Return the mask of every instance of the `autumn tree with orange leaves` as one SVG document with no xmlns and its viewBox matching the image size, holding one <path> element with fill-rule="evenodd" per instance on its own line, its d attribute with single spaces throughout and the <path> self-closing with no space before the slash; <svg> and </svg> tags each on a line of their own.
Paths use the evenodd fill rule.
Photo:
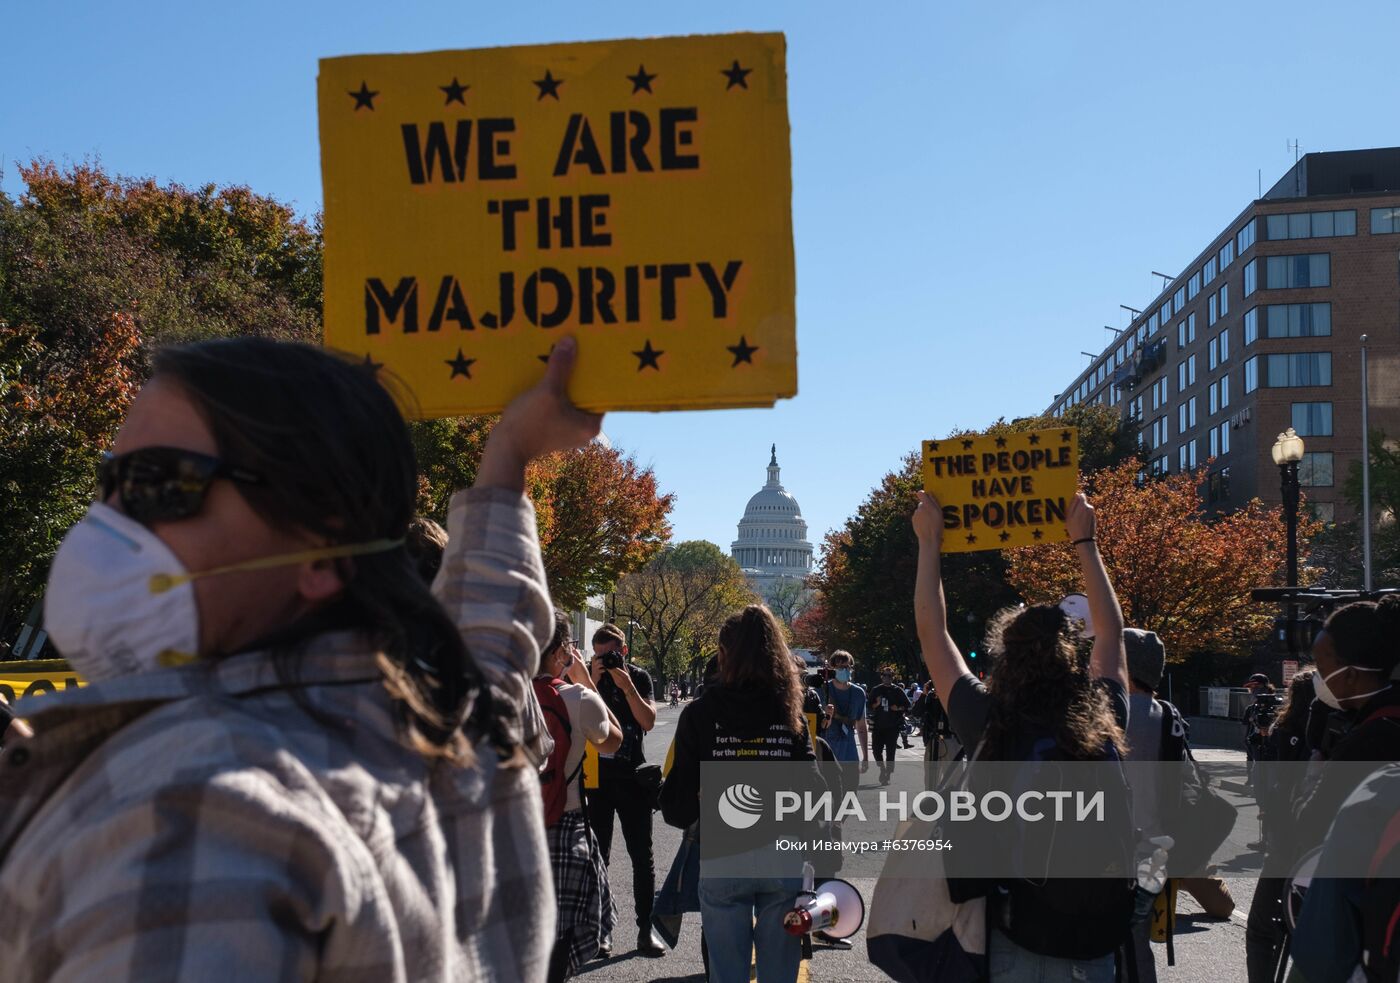
<svg viewBox="0 0 1400 983">
<path fill-rule="evenodd" d="M 1267 507 L 1256 499 L 1227 515 L 1208 519 L 1200 493 L 1204 471 L 1173 474 L 1139 483 L 1139 463 L 1131 460 L 1093 475 L 1091 497 L 1097 513 L 1096 539 L 1129 626 L 1155 631 L 1164 640 L 1169 658 L 1178 660 L 1193 652 L 1243 653 L 1268 633 L 1276 608 L 1250 601 L 1251 588 L 1282 584 L 1286 545 L 1284 524 L 1277 507 Z M 1008 582 L 1031 603 L 1052 603 L 1083 589 L 1076 554 L 1069 543 L 1055 543 L 1009 551 Z M 1300 552 L 1317 524 L 1304 521 L 1300 526 Z"/>
</svg>

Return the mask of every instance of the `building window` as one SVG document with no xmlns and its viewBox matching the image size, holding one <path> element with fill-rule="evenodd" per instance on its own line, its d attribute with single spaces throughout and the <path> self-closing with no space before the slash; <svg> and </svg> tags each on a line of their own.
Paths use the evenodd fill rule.
<svg viewBox="0 0 1400 983">
<path fill-rule="evenodd" d="M 1214 325 L 1219 318 L 1218 301 L 1218 294 L 1212 294 L 1208 299 L 1208 325 Z"/>
<path fill-rule="evenodd" d="M 1230 495 L 1230 467 L 1225 467 L 1210 475 L 1208 479 L 1208 501 L 1212 503 L 1228 500 Z"/>
<path fill-rule="evenodd" d="M 1222 272 L 1233 262 L 1234 256 L 1234 242 L 1232 238 L 1223 245 L 1218 254 L 1219 268 Z"/>
<path fill-rule="evenodd" d="M 1172 314 L 1172 304 L 1169 299 L 1158 311 L 1158 324 L 1163 325 L 1167 324 Z"/>
<path fill-rule="evenodd" d="M 1188 423 L 1190 427 L 1195 428 L 1197 421 L 1197 415 L 1196 411 L 1197 399 L 1194 395 L 1188 402 L 1189 411 L 1188 416 Z"/>
<path fill-rule="evenodd" d="M 1400 233 L 1400 207 L 1393 207 L 1389 208 L 1376 208 L 1370 210 L 1370 228 L 1371 234 L 1383 234 Z"/>
<path fill-rule="evenodd" d="M 1217 429 L 1213 428 L 1209 432 L 1209 458 L 1215 458 L 1219 456 L 1218 439 L 1218 433 Z"/>
<path fill-rule="evenodd" d="M 1331 353 L 1289 353 L 1258 356 L 1245 361 L 1245 392 L 1251 392 L 1260 385 L 1269 388 L 1281 388 L 1331 385 Z"/>
<path fill-rule="evenodd" d="M 1185 434 L 1189 428 L 1188 425 L 1188 410 L 1187 403 L 1183 402 L 1178 407 L 1178 433 Z"/>
<path fill-rule="evenodd" d="M 1185 287 L 1179 287 L 1175 292 L 1173 298 L 1173 306 L 1175 311 L 1179 312 L 1184 307 L 1186 298 L 1185 295 Z"/>
<path fill-rule="evenodd" d="M 1188 468 L 1188 445 L 1182 445 L 1178 447 L 1178 466 L 1180 471 L 1186 471 Z"/>
<path fill-rule="evenodd" d="M 1265 308 L 1264 327 L 1264 338 L 1318 337 L 1331 335 L 1331 306 L 1329 302 L 1304 304 L 1270 305 Z"/>
<path fill-rule="evenodd" d="M 1220 409 L 1224 409 L 1229 406 L 1230 401 L 1229 384 L 1229 375 L 1227 374 L 1221 377 L 1217 384 L 1220 393 L 1219 402 Z"/>
<path fill-rule="evenodd" d="M 1243 293 L 1246 298 L 1253 294 L 1257 288 L 1257 273 L 1258 259 L 1250 261 L 1244 268 L 1243 281 Z"/>
<path fill-rule="evenodd" d="M 1187 325 L 1185 320 L 1178 323 L 1178 349 L 1184 349 L 1187 345 Z"/>
<path fill-rule="evenodd" d="M 1236 245 L 1237 253 L 1241 256 L 1254 244 L 1256 236 L 1256 224 L 1254 220 L 1251 220 L 1242 227 L 1236 237 Z"/>
<path fill-rule="evenodd" d="M 1332 408 L 1332 402 L 1304 402 L 1292 404 L 1292 427 L 1299 436 L 1333 436 Z"/>
<path fill-rule="evenodd" d="M 1323 287 L 1330 285 L 1330 255 L 1324 253 L 1266 257 L 1265 278 L 1265 287 L 1269 289 Z"/>
<path fill-rule="evenodd" d="M 1219 434 L 1220 454 L 1223 455 L 1229 453 L 1230 449 L 1230 424 L 1228 422 L 1220 424 L 1217 429 Z"/>
<path fill-rule="evenodd" d="M 1314 516 L 1317 520 L 1330 525 L 1335 523 L 1335 503 L 1331 502 L 1318 502 L 1315 501 L 1307 503 L 1307 507 L 1311 510 Z"/>
<path fill-rule="evenodd" d="M 1197 272 L 1188 279 L 1187 290 L 1187 300 L 1195 299 L 1201 288 L 1201 272 Z"/>
<path fill-rule="evenodd" d="M 1178 386 L 1177 393 L 1184 392 L 1187 387 L 1186 364 L 1184 361 L 1177 365 Z"/>
<path fill-rule="evenodd" d="M 1267 216 L 1265 220 L 1265 235 L 1267 240 L 1303 239 L 1339 236 L 1353 236 L 1356 232 L 1356 214 L 1354 210 L 1292 213 Z"/>
<path fill-rule="evenodd" d="M 1187 358 L 1187 385 L 1193 385 L 1196 381 L 1196 356 L 1193 354 Z"/>
<path fill-rule="evenodd" d="M 1306 487 L 1329 487 L 1333 485 L 1333 452 L 1305 452 L 1298 466 L 1298 480 L 1300 485 Z"/>
<path fill-rule="evenodd" d="M 1217 272 L 1216 265 L 1216 257 L 1212 256 L 1204 265 L 1202 271 L 1202 285 L 1208 285 L 1215 277 Z"/>
</svg>

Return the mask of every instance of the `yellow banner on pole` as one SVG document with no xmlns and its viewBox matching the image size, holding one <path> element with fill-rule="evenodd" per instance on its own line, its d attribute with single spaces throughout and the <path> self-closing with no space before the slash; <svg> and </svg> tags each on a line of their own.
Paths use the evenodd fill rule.
<svg viewBox="0 0 1400 983">
<path fill-rule="evenodd" d="M 1059 429 L 929 441 L 923 443 L 923 478 L 925 490 L 939 499 L 944 515 L 943 553 L 956 553 L 1011 548 L 1067 540 L 1065 520 L 1068 506 L 1078 487 L 1078 436 L 1076 428 Z"/>
<path fill-rule="evenodd" d="M 579 338 L 579 355 L 569 394 L 590 410 L 765 406 L 796 393 L 795 287 L 784 39 L 781 34 L 734 34 L 322 59 L 318 87 L 324 204 L 325 343 L 392 372 L 412 390 L 411 417 L 495 412 L 539 378 L 552 345 L 565 334 Z"/>
<path fill-rule="evenodd" d="M 65 659 L 51 660 L 28 660 L 0 662 L 0 694 L 12 705 L 20 698 L 63 690 L 84 685 L 83 681 L 68 666 Z"/>
</svg>

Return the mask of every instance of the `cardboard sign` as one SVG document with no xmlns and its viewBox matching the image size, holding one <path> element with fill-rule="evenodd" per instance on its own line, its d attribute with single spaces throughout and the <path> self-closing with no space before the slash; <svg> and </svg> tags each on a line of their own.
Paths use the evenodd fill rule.
<svg viewBox="0 0 1400 983">
<path fill-rule="evenodd" d="M 78 675 L 70 670 L 66 660 L 52 660 L 0 661 L 0 694 L 12 705 L 20 698 L 58 691 L 84 685 Z"/>
<path fill-rule="evenodd" d="M 940 500 L 944 515 L 943 553 L 951 553 L 1010 548 L 1067 540 L 1066 513 L 1078 487 L 1078 444 L 1076 428 L 1061 429 L 923 442 L 923 488 Z"/>
<path fill-rule="evenodd" d="M 784 39 L 781 34 L 739 34 L 324 59 L 318 81 L 324 203 L 324 315 L 326 344 L 388 369 L 412 389 L 411 417 L 494 412 L 541 377 L 550 347 L 564 334 L 578 337 L 580 352 L 569 392 L 577 404 L 590 410 L 765 406 L 796 393 L 795 285 Z"/>
</svg>

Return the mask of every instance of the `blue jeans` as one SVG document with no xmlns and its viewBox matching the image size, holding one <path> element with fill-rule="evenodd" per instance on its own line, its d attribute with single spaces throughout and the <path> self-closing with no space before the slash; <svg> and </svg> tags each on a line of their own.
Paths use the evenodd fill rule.
<svg viewBox="0 0 1400 983">
<path fill-rule="evenodd" d="M 989 937 L 989 968 L 991 983 L 1087 983 L 1113 983 L 1115 976 L 1115 961 L 1112 953 L 1091 960 L 1075 960 L 1039 955 L 1019 946 L 994 927 Z"/>
<path fill-rule="evenodd" d="M 750 978 L 750 952 L 756 952 L 757 983 L 792 983 L 796 980 L 801 960 L 801 939 L 785 932 L 782 925 L 784 915 L 792 908 L 801 889 L 801 878 L 746 878 L 713 877 L 701 879 L 699 890 L 703 929 L 710 956 L 710 983 L 746 983 Z"/>
</svg>

